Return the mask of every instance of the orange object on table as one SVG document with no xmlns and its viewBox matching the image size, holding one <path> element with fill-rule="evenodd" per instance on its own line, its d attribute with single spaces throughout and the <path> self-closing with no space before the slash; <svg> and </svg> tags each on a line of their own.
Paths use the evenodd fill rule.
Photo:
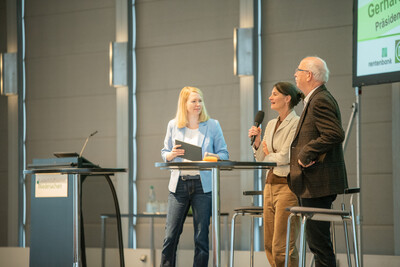
<svg viewBox="0 0 400 267">
<path fill-rule="evenodd" d="M 205 156 L 203 159 L 203 161 L 216 162 L 218 161 L 218 158 L 213 156 Z"/>
</svg>

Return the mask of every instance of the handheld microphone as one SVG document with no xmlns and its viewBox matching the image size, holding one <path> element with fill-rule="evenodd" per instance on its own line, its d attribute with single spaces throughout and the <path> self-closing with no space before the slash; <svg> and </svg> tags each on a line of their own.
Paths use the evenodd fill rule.
<svg viewBox="0 0 400 267">
<path fill-rule="evenodd" d="M 264 118 L 264 112 L 262 111 L 258 111 L 258 112 L 255 117 L 254 122 L 254 126 L 259 127 L 259 126 L 262 122 Z M 251 146 L 253 146 L 253 144 L 256 138 L 256 135 L 254 135 L 253 137 L 252 135 L 251 142 Z"/>
<path fill-rule="evenodd" d="M 91 137 L 98 133 L 97 129 L 96 131 L 90 134 L 87 138 L 81 151 L 79 155 L 79 157 L 81 157 L 86 146 L 90 137 Z"/>
</svg>

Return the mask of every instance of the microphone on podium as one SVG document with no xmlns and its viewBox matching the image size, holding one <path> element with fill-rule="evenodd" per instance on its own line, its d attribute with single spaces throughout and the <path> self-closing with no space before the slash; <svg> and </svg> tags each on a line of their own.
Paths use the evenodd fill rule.
<svg viewBox="0 0 400 267">
<path fill-rule="evenodd" d="M 259 126 L 262 122 L 264 118 L 264 112 L 262 111 L 258 111 L 258 112 L 255 117 L 254 122 L 254 126 L 259 127 Z M 251 146 L 253 146 L 253 144 L 256 138 L 256 135 L 254 135 L 253 137 L 252 135 L 251 142 Z"/>
<path fill-rule="evenodd" d="M 91 137 L 98 133 L 97 129 L 96 131 L 90 134 L 87 138 L 81 151 L 79 155 L 79 157 L 81 157 L 86 146 L 90 137 Z"/>
</svg>

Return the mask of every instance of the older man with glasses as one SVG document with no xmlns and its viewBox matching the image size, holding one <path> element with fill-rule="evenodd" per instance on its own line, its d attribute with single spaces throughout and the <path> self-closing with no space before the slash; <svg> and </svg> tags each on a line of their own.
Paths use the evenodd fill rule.
<svg viewBox="0 0 400 267">
<path fill-rule="evenodd" d="M 324 60 L 318 57 L 306 57 L 300 63 L 294 74 L 297 86 L 305 95 L 303 111 L 291 146 L 290 173 L 288 177 L 288 183 L 291 190 L 298 196 L 301 207 L 330 208 L 337 195 L 344 192 L 344 189 L 348 187 L 346 170 L 342 146 L 345 136 L 341 123 L 341 117 L 339 107 L 336 101 L 325 86 L 329 76 L 329 71 Z M 315 266 L 337 266 L 330 235 L 330 222 L 316 221 L 310 220 L 306 226 L 306 237 L 309 247 L 315 258 Z"/>
</svg>

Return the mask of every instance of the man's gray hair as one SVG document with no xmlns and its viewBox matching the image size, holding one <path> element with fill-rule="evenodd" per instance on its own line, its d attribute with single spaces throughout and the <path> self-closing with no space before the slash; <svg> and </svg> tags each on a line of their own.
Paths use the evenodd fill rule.
<svg viewBox="0 0 400 267">
<path fill-rule="evenodd" d="M 329 77 L 329 70 L 325 61 L 322 59 L 316 56 L 312 56 L 314 57 L 308 57 L 314 59 L 312 60 L 308 60 L 307 63 L 307 67 L 313 74 L 316 80 L 322 82 L 322 83 L 326 83 L 328 81 Z"/>
</svg>

